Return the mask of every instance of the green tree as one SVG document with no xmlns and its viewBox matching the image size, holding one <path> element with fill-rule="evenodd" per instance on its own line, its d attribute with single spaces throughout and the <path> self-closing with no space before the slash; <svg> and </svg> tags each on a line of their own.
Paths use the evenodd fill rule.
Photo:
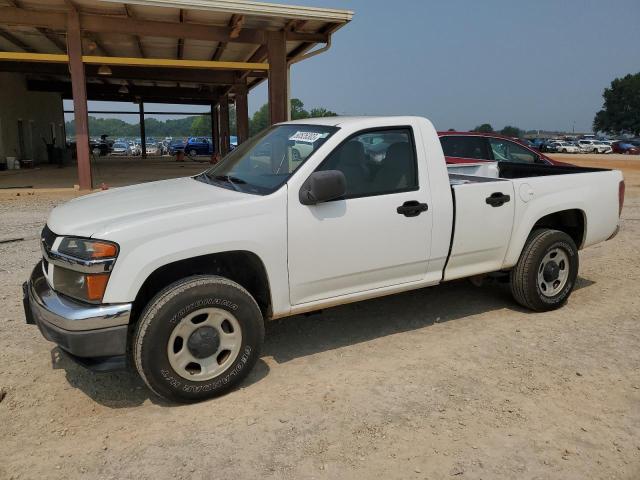
<svg viewBox="0 0 640 480">
<path fill-rule="evenodd" d="M 267 128 L 270 122 L 269 111 L 268 104 L 264 104 L 255 112 L 250 121 L 249 129 L 250 131 L 250 136 L 252 136 Z"/>
<path fill-rule="evenodd" d="M 323 107 L 318 107 L 310 110 L 309 115 L 309 117 L 313 118 L 320 117 L 330 117 L 337 116 L 337 113 L 334 112 Z"/>
<path fill-rule="evenodd" d="M 635 74 L 629 74 L 621 78 L 617 78 L 612 81 L 610 87 L 604 89 L 603 95 L 604 101 L 603 109 L 596 113 L 593 123 L 593 127 L 594 131 L 600 131 L 616 135 L 626 133 L 630 133 L 634 135 L 640 135 L 640 72 Z"/>
<path fill-rule="evenodd" d="M 506 125 L 501 131 L 500 129 L 500 134 L 510 137 L 518 138 L 521 136 L 522 132 L 519 128 L 512 126 Z"/>
<path fill-rule="evenodd" d="M 210 136 L 212 131 L 211 122 L 211 115 L 202 115 L 194 118 L 191 125 L 191 129 L 190 133 L 194 136 Z"/>
<path fill-rule="evenodd" d="M 476 127 L 472 130 L 473 132 L 488 133 L 493 133 L 494 131 L 493 127 L 488 123 L 484 123 Z"/>
<path fill-rule="evenodd" d="M 291 119 L 294 120 L 309 118 L 309 112 L 304 109 L 304 105 L 302 101 L 296 98 L 292 98 L 290 101 Z"/>
</svg>

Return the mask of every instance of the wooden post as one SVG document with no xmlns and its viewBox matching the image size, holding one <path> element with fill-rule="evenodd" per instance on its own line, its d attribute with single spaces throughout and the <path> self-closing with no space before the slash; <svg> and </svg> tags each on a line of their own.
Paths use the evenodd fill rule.
<svg viewBox="0 0 640 480">
<path fill-rule="evenodd" d="M 220 153 L 220 147 L 218 127 L 217 111 L 216 104 L 212 102 L 211 105 L 211 110 L 210 114 L 211 120 L 211 131 L 212 143 L 215 155 Z"/>
<path fill-rule="evenodd" d="M 247 87 L 242 85 L 237 91 L 235 96 L 236 118 L 238 145 L 247 140 L 249 136 L 249 119 L 248 108 Z"/>
<path fill-rule="evenodd" d="M 268 95 L 270 118 L 270 123 L 272 124 L 288 120 L 288 102 L 286 44 L 286 33 L 283 31 L 269 31 L 267 34 L 267 44 L 269 68 L 268 75 Z"/>
<path fill-rule="evenodd" d="M 141 145 L 141 152 L 142 158 L 147 158 L 146 149 L 146 137 L 145 120 L 144 107 L 144 103 L 141 98 L 139 105 L 139 121 L 140 125 Z"/>
<path fill-rule="evenodd" d="M 74 108 L 74 117 L 76 133 L 76 140 L 78 175 L 79 190 L 92 190 L 92 181 L 89 146 L 88 115 L 86 81 L 82 56 L 82 43 L 79 14 L 76 10 L 70 10 L 68 14 L 67 39 L 67 51 L 69 58 L 69 67 L 72 84 L 72 92 Z"/>
<path fill-rule="evenodd" d="M 220 99 L 219 107 L 220 111 L 219 117 L 220 121 L 219 125 L 220 129 L 220 152 L 221 156 L 226 155 L 230 150 L 230 139 L 229 116 L 229 99 L 227 95 L 223 95 Z"/>
</svg>

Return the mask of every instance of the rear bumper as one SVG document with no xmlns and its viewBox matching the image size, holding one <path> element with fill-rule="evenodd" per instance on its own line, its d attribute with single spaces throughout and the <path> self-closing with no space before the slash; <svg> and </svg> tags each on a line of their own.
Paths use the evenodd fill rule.
<svg viewBox="0 0 640 480">
<path fill-rule="evenodd" d="M 119 356 L 126 353 L 128 326 L 132 304 L 94 305 L 76 301 L 55 292 L 49 285 L 43 273 L 40 262 L 34 269 L 30 278 L 23 286 L 25 315 L 27 323 L 36 324 L 44 337 L 74 356 L 90 358 Z"/>
</svg>

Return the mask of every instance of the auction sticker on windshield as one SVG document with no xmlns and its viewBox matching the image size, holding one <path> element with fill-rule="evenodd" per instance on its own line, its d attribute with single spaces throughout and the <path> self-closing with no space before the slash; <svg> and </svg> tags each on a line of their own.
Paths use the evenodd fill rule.
<svg viewBox="0 0 640 480">
<path fill-rule="evenodd" d="M 291 141 L 295 141 L 302 142 L 313 143 L 320 138 L 326 137 L 329 134 L 325 132 L 314 132 L 298 131 L 288 139 Z"/>
</svg>

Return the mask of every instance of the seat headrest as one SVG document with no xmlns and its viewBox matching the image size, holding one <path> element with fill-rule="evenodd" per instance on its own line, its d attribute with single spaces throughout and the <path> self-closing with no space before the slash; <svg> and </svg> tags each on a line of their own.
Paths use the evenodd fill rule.
<svg viewBox="0 0 640 480">
<path fill-rule="evenodd" d="M 392 163 L 405 161 L 409 160 L 410 161 L 412 157 L 409 142 L 398 142 L 392 144 L 388 147 L 387 152 L 385 158 L 385 163 L 389 162 Z"/>
</svg>

